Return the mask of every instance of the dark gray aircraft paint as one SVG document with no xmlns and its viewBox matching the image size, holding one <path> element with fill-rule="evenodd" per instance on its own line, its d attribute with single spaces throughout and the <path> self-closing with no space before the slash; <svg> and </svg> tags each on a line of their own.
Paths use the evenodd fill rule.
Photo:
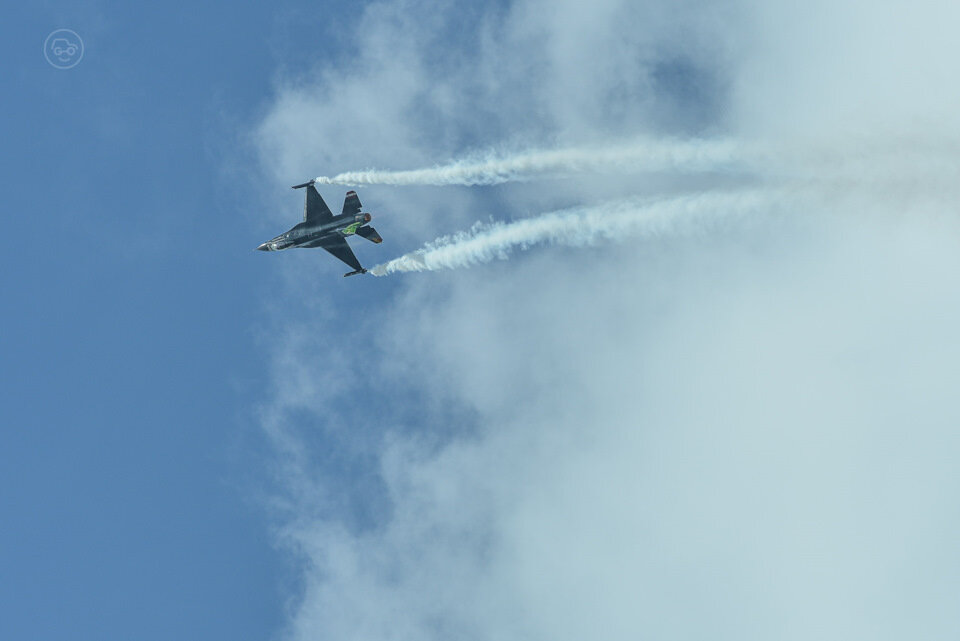
<svg viewBox="0 0 960 641">
<path fill-rule="evenodd" d="M 368 272 L 360 264 L 345 239 L 351 235 L 358 235 L 375 243 L 382 243 L 382 238 L 373 227 L 366 225 L 372 218 L 369 213 L 361 213 L 361 204 L 355 191 L 347 192 L 340 216 L 334 216 L 314 186 L 314 181 L 292 187 L 295 189 L 306 188 L 306 194 L 303 221 L 288 231 L 256 247 L 262 251 L 277 251 L 292 248 L 312 248 L 321 247 L 351 267 L 354 271 L 344 274 L 345 277 Z"/>
</svg>

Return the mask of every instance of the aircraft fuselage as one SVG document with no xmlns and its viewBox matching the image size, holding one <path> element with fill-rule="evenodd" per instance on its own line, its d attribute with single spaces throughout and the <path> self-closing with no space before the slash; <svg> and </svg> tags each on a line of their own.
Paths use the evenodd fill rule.
<svg viewBox="0 0 960 641">
<path fill-rule="evenodd" d="M 319 246 L 325 238 L 336 235 L 346 237 L 355 234 L 360 227 L 371 221 L 372 217 L 369 213 L 360 213 L 358 214 L 344 214 L 336 216 L 321 224 L 311 224 L 307 222 L 301 222 L 286 232 L 260 245 L 257 249 L 263 251 L 278 251 L 293 248 L 307 248 Z"/>
</svg>

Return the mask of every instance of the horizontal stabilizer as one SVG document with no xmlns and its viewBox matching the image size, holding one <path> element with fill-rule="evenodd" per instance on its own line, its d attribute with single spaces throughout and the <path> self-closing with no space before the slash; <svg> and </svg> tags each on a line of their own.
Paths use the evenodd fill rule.
<svg viewBox="0 0 960 641">
<path fill-rule="evenodd" d="M 364 226 L 357 229 L 355 234 L 363 237 L 372 242 L 376 243 L 380 243 L 384 240 L 382 238 L 374 228 L 369 226 Z"/>
<path fill-rule="evenodd" d="M 305 183 L 293 186 L 292 187 L 293 189 L 297 189 L 307 187 L 314 184 L 316 180 L 316 178 Z"/>
</svg>

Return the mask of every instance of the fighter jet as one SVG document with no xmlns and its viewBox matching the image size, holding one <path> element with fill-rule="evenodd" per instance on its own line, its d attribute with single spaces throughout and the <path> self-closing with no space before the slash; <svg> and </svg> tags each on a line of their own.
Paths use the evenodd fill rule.
<svg viewBox="0 0 960 641">
<path fill-rule="evenodd" d="M 306 188 L 306 194 L 303 221 L 288 231 L 258 246 L 257 249 L 263 251 L 277 251 L 292 248 L 310 248 L 321 247 L 354 269 L 344 275 L 345 277 L 368 272 L 360 264 L 348 244 L 346 238 L 352 235 L 358 235 L 375 243 L 382 243 L 382 238 L 373 227 L 366 225 L 372 218 L 369 213 L 361 213 L 361 204 L 355 191 L 347 191 L 341 215 L 334 216 L 314 186 L 315 179 L 292 187 L 294 189 Z"/>
</svg>

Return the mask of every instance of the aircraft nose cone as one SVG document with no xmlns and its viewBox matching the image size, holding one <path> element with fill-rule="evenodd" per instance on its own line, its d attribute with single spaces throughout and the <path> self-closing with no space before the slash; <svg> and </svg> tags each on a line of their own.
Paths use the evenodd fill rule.
<svg viewBox="0 0 960 641">
<path fill-rule="evenodd" d="M 270 246 L 269 248 L 268 243 L 264 243 L 260 245 L 259 245 L 256 249 L 260 251 L 270 251 Z"/>
</svg>

